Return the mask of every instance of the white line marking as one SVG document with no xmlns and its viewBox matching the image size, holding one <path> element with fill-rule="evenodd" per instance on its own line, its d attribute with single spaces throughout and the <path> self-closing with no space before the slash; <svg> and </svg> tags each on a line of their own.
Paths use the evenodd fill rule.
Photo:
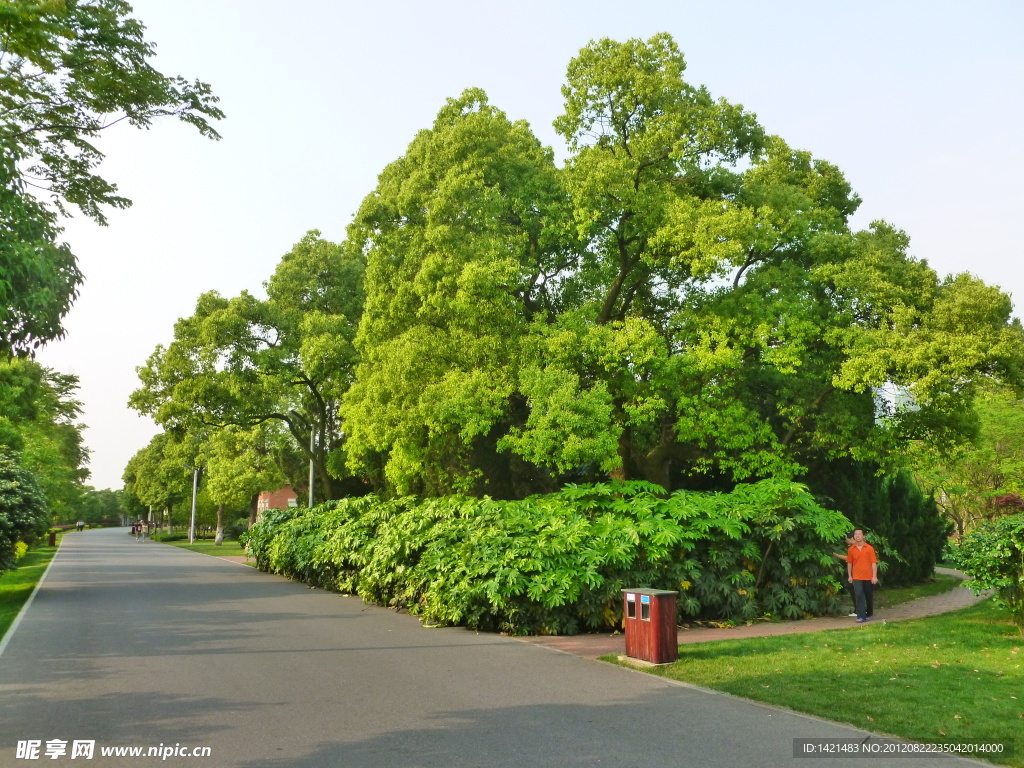
<svg viewBox="0 0 1024 768">
<path fill-rule="evenodd" d="M 25 603 L 6 634 L 0 642 L 0 657 L 1 657 L 23 618 L 26 614 L 34 599 L 38 591 L 43 584 L 49 571 L 56 559 L 63 541 L 61 537 L 61 543 L 36 586 L 29 598 Z"/>
</svg>

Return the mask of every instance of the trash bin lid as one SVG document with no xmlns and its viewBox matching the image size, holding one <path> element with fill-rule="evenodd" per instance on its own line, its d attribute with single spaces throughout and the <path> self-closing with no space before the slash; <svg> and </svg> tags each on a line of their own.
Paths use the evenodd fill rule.
<svg viewBox="0 0 1024 768">
<path fill-rule="evenodd" d="M 620 590 L 624 593 L 636 594 L 652 596 L 674 595 L 678 595 L 678 591 L 654 589 L 648 588 L 630 588 Z"/>
</svg>

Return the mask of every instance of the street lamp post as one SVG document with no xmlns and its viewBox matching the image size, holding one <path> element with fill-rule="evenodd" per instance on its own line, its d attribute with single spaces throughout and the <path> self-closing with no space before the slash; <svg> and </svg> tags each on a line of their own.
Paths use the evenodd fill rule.
<svg viewBox="0 0 1024 768">
<path fill-rule="evenodd" d="M 189 533 L 189 544 L 194 543 L 195 535 L 196 508 L 197 500 L 197 495 L 199 467 L 193 468 L 193 481 L 192 498 L 190 522 Z"/>
<path fill-rule="evenodd" d="M 314 484 L 315 478 L 313 457 L 315 456 L 315 431 L 311 424 L 310 445 L 310 450 L 309 479 L 309 484 L 308 505 L 310 509 L 314 506 Z"/>
</svg>

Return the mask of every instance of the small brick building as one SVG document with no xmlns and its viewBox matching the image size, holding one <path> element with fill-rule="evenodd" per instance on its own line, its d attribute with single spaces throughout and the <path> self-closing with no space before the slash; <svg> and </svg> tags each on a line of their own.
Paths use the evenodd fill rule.
<svg viewBox="0 0 1024 768">
<path fill-rule="evenodd" d="M 270 509 L 284 509 L 298 506 L 297 494 L 290 486 L 286 486 L 273 491 L 264 491 L 260 493 L 257 502 L 257 519 L 261 518 L 264 512 Z"/>
</svg>

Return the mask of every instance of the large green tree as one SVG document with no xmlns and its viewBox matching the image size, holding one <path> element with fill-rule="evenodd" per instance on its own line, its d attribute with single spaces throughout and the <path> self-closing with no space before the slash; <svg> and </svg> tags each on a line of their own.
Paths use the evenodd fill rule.
<svg viewBox="0 0 1024 768">
<path fill-rule="evenodd" d="M 368 294 L 356 344 L 361 355 L 355 383 L 343 406 L 352 466 L 400 492 L 442 493 L 450 489 L 508 495 L 522 479 L 523 461 L 517 467 L 497 451 L 497 441 L 526 403 L 516 396 L 517 370 L 529 362 L 523 357 L 532 322 L 544 322 L 558 313 L 560 288 L 552 280 L 576 265 L 578 251 L 566 247 L 563 223 L 568 215 L 566 196 L 559 184 L 551 151 L 542 147 L 524 122 L 511 122 L 475 88 L 447 102 L 430 129 L 419 132 L 404 156 L 387 167 L 349 229 L 349 243 L 368 254 Z"/>
<path fill-rule="evenodd" d="M 123 120 L 143 129 L 159 117 L 171 116 L 193 125 L 205 136 L 218 138 L 209 121 L 223 117 L 207 84 L 163 75 L 149 64 L 155 47 L 144 39 L 144 25 L 130 17 L 131 6 L 122 0 L 6 0 L 0 4 L 0 352 L 26 352 L 63 334 L 61 321 L 75 297 L 82 278 L 71 250 L 60 241 L 60 217 L 74 207 L 99 223 L 106 223 L 104 209 L 127 207 L 131 202 L 96 172 L 104 156 L 95 142 L 104 130 Z"/>
<path fill-rule="evenodd" d="M 320 498 L 334 498 L 342 491 L 338 484 L 344 436 L 338 416 L 338 403 L 351 384 L 356 360 L 352 341 L 363 304 L 362 279 L 365 260 L 360 252 L 323 240 L 316 231 L 308 233 L 283 259 L 266 285 L 267 297 L 264 301 L 247 292 L 229 300 L 212 291 L 199 297 L 195 314 L 175 324 L 175 339 L 167 348 L 159 347 L 139 371 L 142 386 L 131 395 L 130 405 L 173 432 L 194 432 L 202 427 L 214 429 L 231 425 L 248 428 L 271 421 L 282 423 L 294 439 L 294 447 L 315 465 Z"/>
<path fill-rule="evenodd" d="M 205 493 L 216 507 L 216 545 L 223 542 L 225 510 L 238 514 L 255 508 L 254 498 L 262 491 L 277 489 L 285 483 L 285 477 L 275 457 L 277 437 L 264 424 L 251 428 L 230 426 L 214 431 L 199 452 L 198 459 L 205 468 Z"/>
<path fill-rule="evenodd" d="M 446 104 L 431 130 L 420 132 L 403 157 L 387 168 L 350 229 L 349 240 L 367 254 L 367 305 L 356 342 L 363 361 L 344 407 L 354 465 L 383 479 L 399 492 L 445 493 L 451 490 L 518 494 L 526 487 L 495 486 L 497 478 L 524 476 L 559 473 L 641 477 L 668 487 L 710 475 L 727 484 L 746 478 L 805 475 L 816 461 L 844 458 L 889 464 L 908 440 L 961 442 L 977 378 L 1018 379 L 1024 347 L 1006 295 L 965 274 L 944 280 L 908 253 L 908 237 L 883 221 L 855 233 L 847 222 L 860 203 L 838 168 L 765 133 L 752 114 L 684 81 L 684 59 L 669 35 L 644 40 L 592 42 L 570 65 L 564 92 L 567 110 L 554 124 L 568 144 L 569 160 L 558 170 L 524 123 L 511 123 L 476 90 Z M 918 407 L 881 416 L 875 392 L 893 384 L 912 394 Z M 496 450 L 509 452 L 505 463 L 492 461 Z"/>
<path fill-rule="evenodd" d="M 194 445 L 182 443 L 166 432 L 156 434 L 147 446 L 139 450 L 129 461 L 123 473 L 124 491 L 130 507 L 137 510 L 148 508 L 144 516 L 151 514 L 150 520 L 158 524 L 163 520 L 170 531 L 175 522 L 175 509 L 191 498 L 193 475 L 192 466 L 187 462 L 196 451 Z"/>
<path fill-rule="evenodd" d="M 620 473 L 670 485 L 672 470 L 718 472 L 732 479 L 804 473 L 811 460 L 822 456 L 887 459 L 912 427 L 918 437 L 949 437 L 975 377 L 986 374 L 1016 376 L 1022 355 L 1020 327 L 1011 324 L 1009 300 L 1003 294 L 965 275 L 941 282 L 930 268 L 908 256 L 906 236 L 880 221 L 864 232 L 851 232 L 847 221 L 860 202 L 836 167 L 764 134 L 748 113 L 682 81 L 683 60 L 671 39 L 661 34 L 644 43 L 603 41 L 590 45 L 569 65 L 565 114 L 555 122 L 573 152 L 565 170 L 577 222 L 589 227 L 595 266 L 583 275 L 594 288 L 592 298 L 579 305 L 583 322 L 555 323 L 543 370 L 567 371 L 588 382 L 577 393 L 608 392 L 598 420 L 617 441 L 617 457 L 604 460 Z M 873 390 L 889 381 L 911 390 L 920 408 L 878 425 Z M 558 459 L 564 436 L 543 426 L 535 442 L 527 428 L 519 444 Z M 593 350 L 590 360 L 579 361 L 579 348 Z"/>
</svg>

